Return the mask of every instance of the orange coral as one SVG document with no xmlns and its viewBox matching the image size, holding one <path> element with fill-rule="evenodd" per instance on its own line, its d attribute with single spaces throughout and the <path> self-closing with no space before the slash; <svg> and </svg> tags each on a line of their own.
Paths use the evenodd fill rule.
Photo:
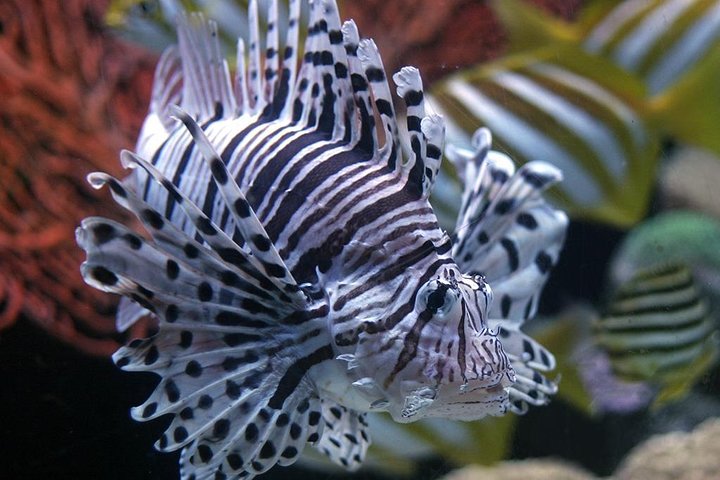
<svg viewBox="0 0 720 480">
<path fill-rule="evenodd" d="M 121 148 L 132 146 L 147 108 L 154 58 L 105 34 L 102 20 L 108 1 L 74 0 L 4 0 L 0 8 L 0 328 L 9 326 L 21 316 L 35 322 L 54 335 L 90 354 L 108 355 L 116 349 L 122 339 L 114 331 L 114 312 L 117 299 L 87 287 L 82 280 L 78 268 L 84 256 L 74 241 L 74 230 L 82 218 L 96 213 L 124 219 L 127 215 L 116 207 L 105 192 L 96 192 L 84 181 L 87 173 L 101 169 L 122 176 L 117 154 Z M 143 335 L 145 326 L 139 325 L 131 335 Z"/>
</svg>

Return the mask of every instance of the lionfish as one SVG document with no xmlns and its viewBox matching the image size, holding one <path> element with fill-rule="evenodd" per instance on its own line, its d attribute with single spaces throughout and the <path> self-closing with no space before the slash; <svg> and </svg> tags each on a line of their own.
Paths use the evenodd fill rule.
<svg viewBox="0 0 720 480">
<path fill-rule="evenodd" d="M 536 310 L 541 287 L 558 257 L 567 224 L 566 216 L 543 201 L 541 192 L 560 179 L 560 171 L 548 164 L 533 161 L 516 171 L 509 157 L 490 150 L 490 134 L 484 129 L 475 134 L 474 151 L 456 151 L 466 188 L 456 232 L 451 236 L 440 229 L 428 199 L 440 165 L 444 134 L 443 119 L 427 112 L 418 69 L 405 66 L 393 78 L 406 107 L 406 131 L 400 131 L 382 61 L 373 40 L 361 40 L 352 20 L 341 25 L 335 1 L 311 2 L 304 53 L 299 54 L 299 0 L 290 1 L 286 46 L 280 51 L 277 1 L 270 6 L 266 45 L 261 53 L 256 1 L 249 6 L 250 38 L 247 68 L 243 40 L 238 41 L 238 69 L 233 82 L 219 48 L 216 25 L 195 14 L 178 19 L 179 47 L 166 50 L 159 61 L 150 109 L 134 152 L 122 151 L 121 160 L 133 173 L 123 181 L 99 172 L 88 177 L 94 187 L 108 186 L 116 202 L 133 212 L 151 236 L 151 240 L 110 219 L 86 218 L 77 231 L 78 244 L 88 253 L 81 270 L 89 285 L 130 298 L 119 314 L 125 326 L 147 310 L 157 318 L 159 331 L 151 339 L 135 340 L 112 356 L 117 365 L 127 371 L 152 371 L 163 378 L 145 403 L 131 410 L 135 419 L 145 421 L 171 413 L 173 421 L 155 446 L 162 451 L 181 450 L 181 478 L 251 478 L 275 466 L 293 464 L 308 442 L 346 469 L 359 468 L 368 445 L 366 412 L 387 411 L 397 423 L 428 417 L 469 420 L 545 404 L 558 387 L 540 373 L 555 368 L 552 354 L 519 329 Z"/>
</svg>

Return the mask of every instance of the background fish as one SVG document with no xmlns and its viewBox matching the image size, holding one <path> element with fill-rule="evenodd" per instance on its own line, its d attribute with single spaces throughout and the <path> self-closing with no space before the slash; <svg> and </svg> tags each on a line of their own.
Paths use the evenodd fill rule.
<svg viewBox="0 0 720 480">
<path fill-rule="evenodd" d="M 590 2 L 583 8 L 577 21 L 569 23 L 550 16 L 523 0 L 494 1 L 494 8 L 510 32 L 512 49 L 516 51 L 534 50 L 541 45 L 573 45 L 592 55 L 604 58 L 637 77 L 646 87 L 646 104 L 644 109 L 654 128 L 678 140 L 720 152 L 720 141 L 714 131 L 720 116 L 719 103 L 707 100 L 720 98 L 720 89 L 716 80 L 720 71 L 720 3 L 716 0 L 656 0 L 602 1 Z"/>
<path fill-rule="evenodd" d="M 613 370 L 621 378 L 632 381 L 646 381 L 659 386 L 660 390 L 654 402 L 656 406 L 684 395 L 718 358 L 718 340 L 717 323 L 708 303 L 696 285 L 690 270 L 685 266 L 671 265 L 639 272 L 615 292 L 604 315 L 595 325 L 595 340 L 609 355 Z"/>
<path fill-rule="evenodd" d="M 549 161 L 563 170 L 566 180 L 551 192 L 552 199 L 572 214 L 626 226 L 638 221 L 645 215 L 654 178 L 659 148 L 659 137 L 648 124 L 640 103 L 635 100 L 643 96 L 644 88 L 637 80 L 603 59 L 591 56 L 573 48 L 546 48 L 529 53 L 510 56 L 446 78 L 431 88 L 431 105 L 447 119 L 449 143 L 463 144 L 475 127 L 486 126 L 492 130 L 498 146 L 522 163 L 535 160 Z"/>
<path fill-rule="evenodd" d="M 295 461 L 307 442 L 339 465 L 353 470 L 361 465 L 369 440 L 365 411 L 387 411 L 397 423 L 432 417 L 472 420 L 545 404 L 558 387 L 540 373 L 555 368 L 552 354 L 519 329 L 535 313 L 541 288 L 558 257 L 567 223 L 566 216 L 543 201 L 542 192 L 561 178 L 557 167 L 534 161 L 517 170 L 508 156 L 492 150 L 489 131 L 477 131 L 470 150 L 453 158 L 466 186 L 454 236 L 440 229 L 428 201 L 439 167 L 445 128 L 440 116 L 426 114 L 419 71 L 407 66 L 393 77 L 406 107 L 407 133 L 400 134 L 381 58 L 372 40 L 360 41 L 354 22 L 340 23 L 334 1 L 312 3 L 304 54 L 298 51 L 300 1 L 291 2 L 286 46 L 280 50 L 277 1 L 271 4 L 265 46 L 260 46 L 257 3 L 251 1 L 249 59 L 245 69 L 245 44 L 238 41 L 238 73 L 232 82 L 220 51 L 215 24 L 194 16 L 179 20 L 179 47 L 166 50 L 157 67 L 153 100 L 134 153 L 124 151 L 120 159 L 135 172 L 123 182 L 101 172 L 88 177 L 94 187 L 108 186 L 115 200 L 136 215 L 153 239 L 147 240 L 117 222 L 97 217 L 85 219 L 76 235 L 88 257 L 81 270 L 87 282 L 99 289 L 124 295 L 159 319 L 159 334 L 124 347 L 112 357 L 126 371 L 153 371 L 162 377 L 157 389 L 132 414 L 138 421 L 173 414 L 173 421 L 156 446 L 163 451 L 181 449 L 181 478 L 236 475 L 244 479 Z"/>
</svg>

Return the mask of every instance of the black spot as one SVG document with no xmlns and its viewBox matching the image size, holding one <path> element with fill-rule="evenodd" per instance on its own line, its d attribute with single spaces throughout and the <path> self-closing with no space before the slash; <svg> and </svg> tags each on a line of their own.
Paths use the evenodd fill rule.
<svg viewBox="0 0 720 480">
<path fill-rule="evenodd" d="M 259 457 L 263 459 L 265 459 L 272 458 L 276 453 L 276 449 L 273 443 L 269 440 L 264 443 L 264 444 L 260 451 Z"/>
<path fill-rule="evenodd" d="M 330 30 L 328 33 L 328 37 L 331 44 L 335 45 L 343 43 L 343 36 L 341 31 L 339 30 Z"/>
<path fill-rule="evenodd" d="M 188 243 L 183 247 L 183 250 L 186 256 L 191 259 L 197 258 L 199 255 L 199 249 L 192 244 Z"/>
<path fill-rule="evenodd" d="M 164 449 L 167 447 L 168 441 L 168 440 L 166 435 L 162 435 L 160 439 L 159 440 L 159 445 L 160 449 Z"/>
<path fill-rule="evenodd" d="M 239 384 L 231 380 L 226 380 L 226 387 L 225 391 L 228 397 L 234 400 L 239 398 L 242 392 Z"/>
<path fill-rule="evenodd" d="M 229 433 L 230 429 L 230 424 L 229 420 L 225 419 L 220 419 L 215 422 L 213 429 L 213 436 L 220 440 L 225 439 Z"/>
<path fill-rule="evenodd" d="M 254 442 L 258 439 L 259 431 L 257 427 L 254 423 L 249 423 L 245 429 L 244 436 L 247 442 Z"/>
<path fill-rule="evenodd" d="M 502 215 L 507 214 L 513 207 L 515 203 L 515 199 L 509 198 L 511 199 L 503 199 L 497 203 L 495 209 L 495 213 Z"/>
<path fill-rule="evenodd" d="M 112 272 L 106 268 L 101 266 L 94 266 L 91 271 L 91 276 L 102 284 L 111 286 L 116 284 L 119 278 Z"/>
<path fill-rule="evenodd" d="M 310 426 L 314 426 L 318 424 L 320 420 L 320 413 L 316 411 L 314 411 L 309 414 L 309 419 L 308 421 Z"/>
<path fill-rule="evenodd" d="M 276 264 L 267 262 L 262 262 L 264 268 L 267 274 L 273 277 L 278 278 L 284 278 L 286 269 L 281 265 Z"/>
<path fill-rule="evenodd" d="M 553 262 L 552 261 L 552 257 L 544 251 L 540 251 L 534 260 L 536 264 L 541 273 L 545 274 L 549 272 L 552 267 Z"/>
<path fill-rule="evenodd" d="M 259 418 L 265 422 L 267 422 L 270 420 L 271 416 L 267 410 L 263 408 L 263 409 L 260 410 L 257 415 Z"/>
<path fill-rule="evenodd" d="M 335 69 L 335 74 L 337 78 L 347 78 L 348 74 L 348 70 L 346 65 L 345 64 L 340 62 L 336 62 L 334 67 Z"/>
<path fill-rule="evenodd" d="M 159 356 L 159 352 L 156 346 L 152 345 L 148 350 L 145 356 L 145 357 L 144 361 L 145 365 L 150 365 L 154 363 L 158 360 Z"/>
<path fill-rule="evenodd" d="M 518 224 L 530 230 L 535 230 L 538 226 L 537 220 L 535 218 L 531 213 L 523 212 L 517 215 L 516 221 Z"/>
<path fill-rule="evenodd" d="M 192 360 L 186 364 L 185 373 L 191 377 L 196 378 L 201 376 L 203 369 L 199 362 Z"/>
<path fill-rule="evenodd" d="M 202 282 L 198 288 L 198 299 L 203 302 L 211 301 L 213 295 L 213 291 L 211 285 L 207 282 Z"/>
<path fill-rule="evenodd" d="M 294 447 L 290 446 L 285 448 L 281 454 L 282 457 L 288 459 L 295 458 L 298 454 L 298 450 Z"/>
<path fill-rule="evenodd" d="M 507 295 L 503 295 L 501 299 L 501 313 L 502 317 L 506 318 L 509 314 L 512 303 L 512 302 L 511 298 Z"/>
<path fill-rule="evenodd" d="M 184 349 L 185 349 L 189 348 L 192 344 L 193 336 L 192 332 L 188 331 L 182 331 L 180 335 L 180 341 L 179 346 Z"/>
<path fill-rule="evenodd" d="M 489 240 L 489 238 L 486 232 L 484 231 L 480 231 L 477 238 L 479 243 L 482 245 L 487 244 Z"/>
<path fill-rule="evenodd" d="M 308 436 L 307 441 L 310 443 L 314 443 L 318 441 L 319 439 L 319 434 L 316 432 L 315 432 Z"/>
<path fill-rule="evenodd" d="M 551 362 L 547 355 L 547 354 L 544 350 L 540 350 L 540 355 L 542 364 L 548 367 L 551 365 Z"/>
<path fill-rule="evenodd" d="M 123 234 L 123 239 L 126 239 L 125 240 L 133 250 L 139 250 L 142 246 L 142 242 L 140 238 L 133 234 L 128 233 L 124 235 Z"/>
<path fill-rule="evenodd" d="M 282 413 L 277 417 L 276 422 L 276 426 L 278 427 L 282 427 L 286 426 L 289 422 L 289 417 L 286 413 Z"/>
<path fill-rule="evenodd" d="M 148 418 L 152 416 L 157 410 L 157 406 L 159 405 L 155 402 L 151 402 L 150 404 L 146 405 L 147 406 L 143 409 L 142 416 L 144 418 Z"/>
<path fill-rule="evenodd" d="M 128 357 L 121 357 L 116 363 L 116 365 L 120 368 L 122 368 L 130 363 L 130 358 Z"/>
<path fill-rule="evenodd" d="M 190 407 L 184 407 L 179 413 L 180 418 L 183 420 L 189 420 L 193 418 L 194 418 L 194 413 L 192 408 Z"/>
<path fill-rule="evenodd" d="M 179 274 L 179 266 L 177 262 L 171 259 L 168 259 L 166 263 L 166 269 L 167 277 L 172 280 L 178 278 Z"/>
<path fill-rule="evenodd" d="M 227 475 L 223 472 L 219 470 L 215 472 L 213 480 L 227 480 Z"/>
<path fill-rule="evenodd" d="M 406 93 L 404 97 L 404 100 L 408 107 L 418 106 L 423 100 L 424 95 L 422 91 L 417 91 L 413 90 Z"/>
<path fill-rule="evenodd" d="M 260 251 L 265 252 L 269 251 L 271 246 L 272 245 L 270 241 L 266 236 L 258 234 L 252 235 L 252 242 Z"/>
<path fill-rule="evenodd" d="M 178 401 L 180 397 L 180 392 L 177 386 L 173 380 L 168 380 L 164 386 L 165 392 L 169 401 L 173 403 Z"/>
<path fill-rule="evenodd" d="M 346 433 L 345 432 L 344 437 L 353 444 L 357 445 L 359 443 L 355 435 L 354 435 L 350 433 Z"/>
<path fill-rule="evenodd" d="M 226 457 L 228 463 L 230 467 L 234 470 L 238 470 L 243 466 L 244 462 L 242 458 L 236 453 L 232 453 Z"/>
<path fill-rule="evenodd" d="M 179 311 L 177 305 L 173 304 L 171 304 L 167 306 L 165 316 L 166 321 L 170 323 L 174 323 L 178 318 Z"/>
<path fill-rule="evenodd" d="M 182 426 L 180 426 L 175 428 L 173 435 L 174 440 L 178 443 L 182 442 L 187 439 L 188 435 L 187 429 Z"/>
<path fill-rule="evenodd" d="M 164 225 L 164 221 L 161 215 L 155 211 L 150 209 L 146 209 L 141 212 L 141 218 L 152 227 L 157 230 L 162 229 Z"/>
<path fill-rule="evenodd" d="M 212 236 L 218 234 L 215 228 L 207 217 L 198 217 L 195 221 L 195 226 L 198 231 L 206 235 Z"/>
<path fill-rule="evenodd" d="M 310 404 L 308 399 L 306 398 L 298 405 L 297 410 L 301 414 L 306 412 L 309 408 Z"/>
<path fill-rule="evenodd" d="M 385 75 L 383 70 L 375 67 L 371 67 L 366 70 L 366 74 L 368 81 L 373 82 L 381 82 L 385 80 Z"/>
<path fill-rule="evenodd" d="M 342 444 L 336 439 L 332 437 L 328 437 L 328 440 L 337 448 L 341 448 Z"/>
<path fill-rule="evenodd" d="M 202 444 L 198 446 L 197 451 L 201 461 L 204 463 L 208 463 L 212 458 L 213 456 L 213 451 L 208 445 Z"/>
<path fill-rule="evenodd" d="M 93 229 L 93 233 L 97 244 L 101 245 L 110 241 L 115 238 L 116 234 L 115 228 L 108 224 L 101 223 L 94 226 Z"/>
<path fill-rule="evenodd" d="M 342 413 L 342 411 L 337 407 L 332 407 L 330 408 L 330 412 L 337 420 L 341 419 Z"/>
<path fill-rule="evenodd" d="M 526 339 L 524 340 L 523 341 L 523 348 L 524 352 L 528 357 L 529 360 L 534 360 L 534 350 L 531 343 Z"/>
<path fill-rule="evenodd" d="M 501 245 L 505 250 L 507 254 L 510 266 L 511 271 L 517 270 L 519 263 L 519 253 L 516 246 L 515 242 L 510 239 L 506 237 L 506 238 L 501 239 Z"/>
<path fill-rule="evenodd" d="M 205 410 L 211 408 L 214 402 L 212 397 L 206 394 L 204 394 L 199 398 L 198 403 L 198 407 Z"/>
<path fill-rule="evenodd" d="M 251 211 L 250 206 L 246 199 L 242 198 L 238 198 L 234 203 L 234 208 L 237 214 L 242 218 L 249 218 Z"/>
<path fill-rule="evenodd" d="M 291 439 L 296 440 L 299 438 L 302 433 L 302 429 L 298 424 L 293 422 L 291 425 L 290 430 L 290 435 Z"/>
<path fill-rule="evenodd" d="M 119 184 L 119 182 L 114 179 L 111 179 L 108 183 L 109 186 L 112 191 L 117 195 L 122 198 L 126 198 L 127 197 L 127 193 L 123 187 Z"/>
<path fill-rule="evenodd" d="M 219 278 L 223 284 L 230 286 L 237 286 L 240 282 L 240 277 L 235 273 L 229 270 L 225 270 L 220 274 Z"/>
<path fill-rule="evenodd" d="M 257 461 L 253 461 L 252 463 L 251 461 L 252 468 L 258 472 L 263 470 L 264 469 L 264 465 L 261 463 Z"/>
<path fill-rule="evenodd" d="M 245 343 L 261 339 L 258 335 L 239 333 L 230 333 L 223 336 L 223 340 L 227 345 L 233 347 Z"/>
</svg>

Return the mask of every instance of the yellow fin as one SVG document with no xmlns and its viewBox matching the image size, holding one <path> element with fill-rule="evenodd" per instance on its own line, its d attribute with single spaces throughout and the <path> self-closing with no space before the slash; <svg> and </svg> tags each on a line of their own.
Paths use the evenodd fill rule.
<svg viewBox="0 0 720 480">
<path fill-rule="evenodd" d="M 688 393 L 693 386 L 716 362 L 718 358 L 718 348 L 717 343 L 712 337 L 708 342 L 706 351 L 685 368 L 673 372 L 665 375 L 663 379 L 663 386 L 655 398 L 651 406 L 651 410 L 656 410 L 668 404 L 681 399 Z"/>
<path fill-rule="evenodd" d="M 720 136 L 717 131 L 720 123 L 720 82 L 718 78 L 720 74 L 720 49 L 715 49 L 712 53 L 671 88 L 649 100 L 649 104 L 658 128 L 684 142 L 708 149 L 720 155 Z"/>
</svg>

